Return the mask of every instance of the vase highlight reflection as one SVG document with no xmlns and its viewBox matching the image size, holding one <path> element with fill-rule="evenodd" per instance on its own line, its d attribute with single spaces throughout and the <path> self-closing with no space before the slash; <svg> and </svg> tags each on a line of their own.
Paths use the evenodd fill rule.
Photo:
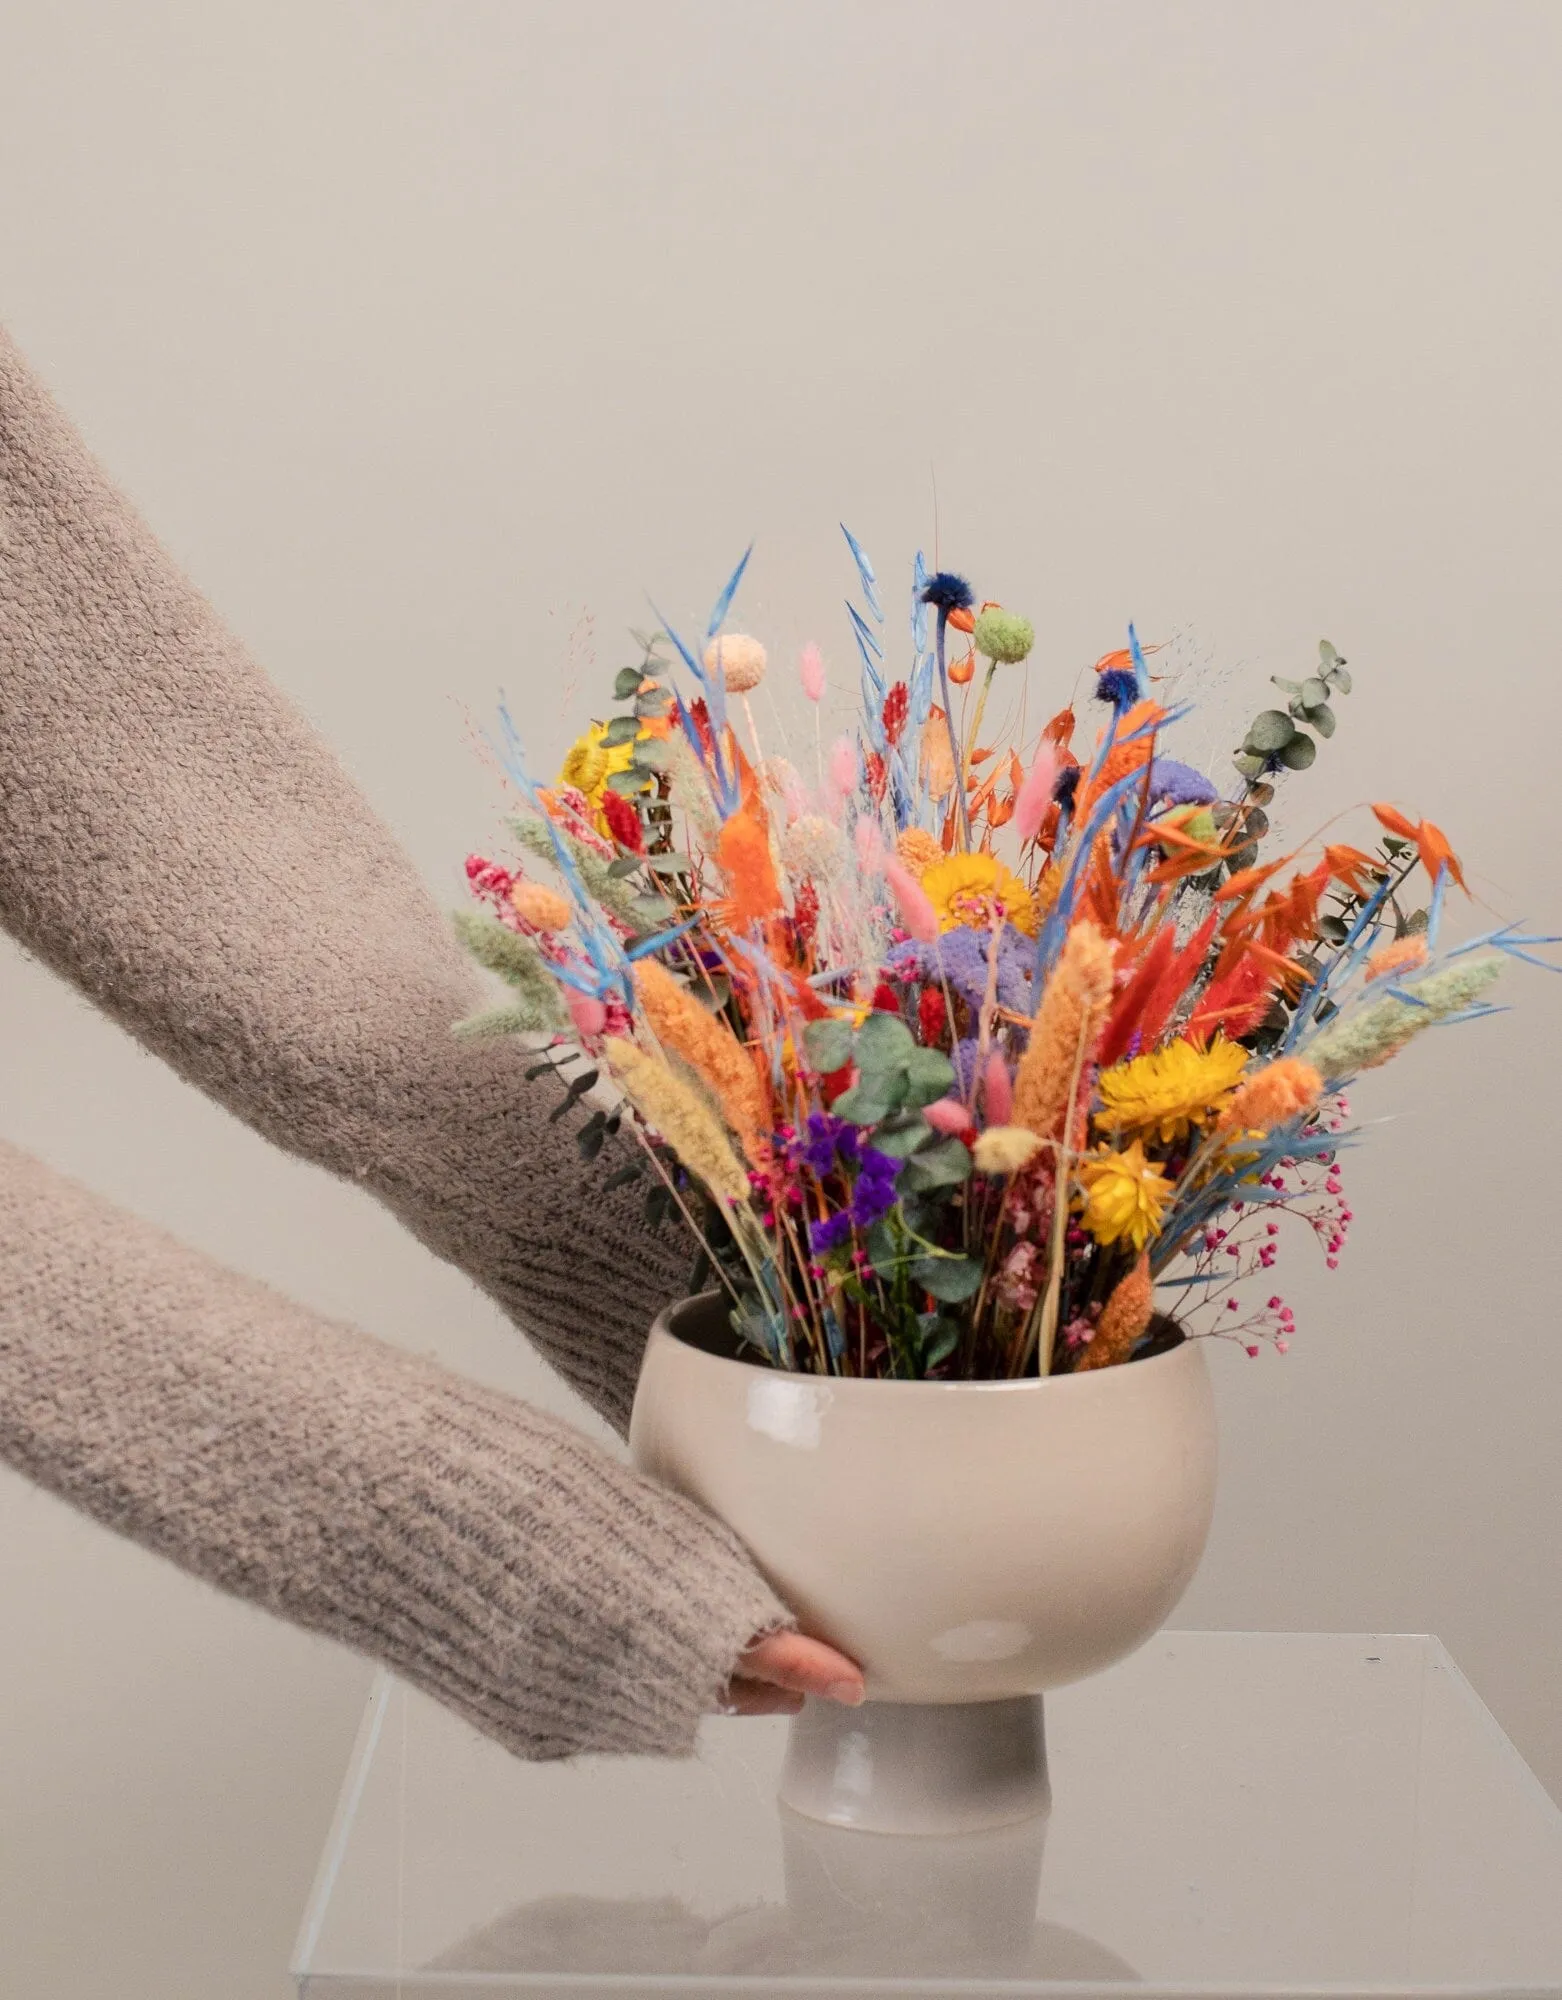
<svg viewBox="0 0 1562 2000">
<path fill-rule="evenodd" d="M 1108 1667 L 1158 1631 L 1191 1580 L 1207 1540 L 1217 1472 L 1213 1401 L 1201 1343 L 1183 1342 L 1142 1360 L 1087 1373 L 1017 1381 L 904 1382 L 791 1374 L 740 1358 L 717 1293 L 673 1306 L 652 1327 L 632 1416 L 629 1444 L 637 1466 L 700 1502 L 739 1535 L 806 1632 L 830 1641 L 862 1664 L 868 1700 L 858 1711 L 810 1701 L 794 1723 L 780 1796 L 795 1811 L 833 1824 L 883 1832 L 947 1834 L 1016 1822 L 1046 1811 L 1048 1796 L 1040 1694 Z"/>
</svg>

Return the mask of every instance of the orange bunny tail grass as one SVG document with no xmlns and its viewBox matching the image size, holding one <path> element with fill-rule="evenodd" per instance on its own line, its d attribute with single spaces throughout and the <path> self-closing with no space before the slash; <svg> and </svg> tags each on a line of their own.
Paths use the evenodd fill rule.
<svg viewBox="0 0 1562 2000">
<path fill-rule="evenodd" d="M 1153 1308 L 1153 1285 L 1148 1252 L 1142 1252 L 1134 1268 L 1119 1281 L 1109 1297 L 1096 1330 L 1077 1365 L 1077 1373 L 1126 1361 L 1136 1343 L 1149 1326 Z"/>
<path fill-rule="evenodd" d="M 1365 981 L 1369 982 L 1391 975 L 1417 970 L 1426 965 L 1429 958 L 1429 949 L 1424 936 L 1415 935 L 1406 937 L 1381 947 L 1369 955 L 1363 968 Z"/>
<path fill-rule="evenodd" d="M 1216 1126 L 1217 1132 L 1229 1134 L 1248 1132 L 1264 1134 L 1315 1106 L 1323 1094 L 1323 1080 L 1318 1070 L 1300 1058 L 1284 1057 L 1270 1063 L 1246 1080 L 1230 1098 Z"/>
<path fill-rule="evenodd" d="M 637 1109 L 714 1196 L 736 1207 L 746 1202 L 749 1191 L 748 1178 L 713 1110 L 685 1080 L 677 1075 L 665 1060 L 620 1037 L 606 1037 L 602 1049 L 612 1071 Z"/>
<path fill-rule="evenodd" d="M 635 990 L 644 1016 L 662 1046 L 682 1057 L 711 1089 L 729 1126 L 738 1137 L 750 1162 L 758 1166 L 768 1155 L 769 1117 L 765 1094 L 752 1060 L 732 1032 L 655 958 L 639 960 L 634 969 Z"/>
<path fill-rule="evenodd" d="M 1012 1121 L 1047 1141 L 1064 1140 L 1068 1111 L 1081 1071 L 1093 1056 L 1111 1008 L 1116 948 L 1093 923 L 1080 922 L 1071 927 L 1034 1019 L 1030 1040 L 1016 1073 Z"/>
</svg>

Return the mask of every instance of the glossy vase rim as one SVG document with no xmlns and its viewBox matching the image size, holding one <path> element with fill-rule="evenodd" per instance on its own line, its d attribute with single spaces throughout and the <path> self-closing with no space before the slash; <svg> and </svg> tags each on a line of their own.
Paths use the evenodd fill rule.
<svg viewBox="0 0 1562 2000">
<path fill-rule="evenodd" d="M 1100 1369 L 1014 1378 L 958 1378 L 947 1380 L 906 1379 L 823 1374 L 810 1370 L 789 1369 L 737 1356 L 714 1353 L 681 1335 L 672 1323 L 674 1316 L 692 1308 L 722 1302 L 722 1293 L 712 1290 L 685 1297 L 663 1309 L 652 1324 L 651 1337 L 662 1335 L 709 1363 L 763 1376 L 861 1393 L 866 1390 L 922 1394 L 954 1391 L 1017 1392 L 1057 1391 L 1074 1384 L 1079 1392 L 1089 1393 L 1092 1384 L 1098 1393 L 1131 1370 L 1141 1382 L 1145 1379 L 1138 1371 L 1185 1359 L 1195 1344 L 1187 1335 L 1176 1345 L 1142 1359 Z"/>
</svg>

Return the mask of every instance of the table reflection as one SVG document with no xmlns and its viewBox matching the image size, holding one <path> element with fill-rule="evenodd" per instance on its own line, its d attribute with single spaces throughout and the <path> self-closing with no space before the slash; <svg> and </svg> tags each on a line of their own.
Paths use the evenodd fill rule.
<svg viewBox="0 0 1562 2000">
<path fill-rule="evenodd" d="M 459 1941 L 425 1969 L 486 1973 L 750 1975 L 935 1976 L 1136 1983 L 1140 1975 L 1105 1944 L 1036 1916 L 1048 1818 L 956 1838 L 890 1836 L 833 1828 L 778 1807 L 784 1867 L 785 1902 L 743 1905 L 713 1918 L 701 1916 L 676 1896 L 628 1899 L 560 1893 L 522 1903 Z"/>
</svg>

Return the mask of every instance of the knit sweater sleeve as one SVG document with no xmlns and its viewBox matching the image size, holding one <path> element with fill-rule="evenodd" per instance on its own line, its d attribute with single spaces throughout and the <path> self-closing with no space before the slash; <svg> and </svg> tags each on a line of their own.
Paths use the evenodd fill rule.
<svg viewBox="0 0 1562 2000">
<path fill-rule="evenodd" d="M 97 1518 L 218 1585 L 381 1659 L 519 1754 L 536 1760 L 587 1751 L 685 1753 L 741 1647 L 787 1617 L 735 1539 L 690 1502 L 641 1478 L 557 1419 L 294 1305 L 259 1283 L 233 1274 L 0 1142 L 0 1456 Z"/>
<path fill-rule="evenodd" d="M 366 1187 L 437 1254 L 461 1267 L 527 1331 L 562 1374 L 621 1430 L 626 1426 L 645 1335 L 655 1312 L 683 1290 L 693 1252 L 676 1223 L 648 1234 L 634 1188 L 604 1193 L 613 1159 L 582 1165 L 569 1132 L 546 1119 L 556 1097 L 522 1079 L 527 1057 L 515 1043 L 458 1043 L 451 1025 L 484 1004 L 483 987 L 410 864 L 323 744 L 257 668 L 112 485 L 0 331 L 0 924 L 190 1080 L 280 1146 Z"/>
<path fill-rule="evenodd" d="M 0 331 L 0 924 L 190 1080 L 282 1147 L 361 1185 L 502 1305 L 576 1388 L 623 1428 L 650 1319 L 685 1283 L 683 1245 L 643 1231 L 632 1194 L 607 1194 L 521 1075 L 525 1059 L 511 1044 L 456 1043 L 450 1026 L 481 1003 L 480 987 L 411 866 L 323 745 L 248 658 L 102 472 Z M 749 1637 L 788 1616 L 723 1527 L 548 1418 L 304 1312 L 196 1257 L 12 1152 L 0 1150 L 0 1458 L 200 1574 L 380 1655 L 522 1751 L 688 1748 L 697 1716 Z"/>
</svg>

